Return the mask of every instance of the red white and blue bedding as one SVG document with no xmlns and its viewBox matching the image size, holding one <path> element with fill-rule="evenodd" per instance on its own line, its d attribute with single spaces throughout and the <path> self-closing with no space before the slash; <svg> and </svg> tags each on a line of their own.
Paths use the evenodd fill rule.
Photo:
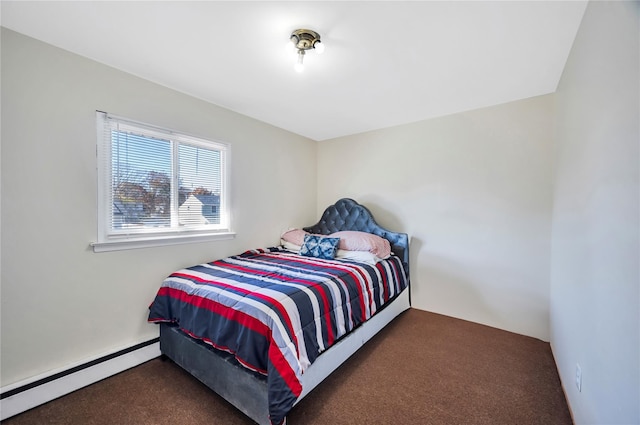
<svg viewBox="0 0 640 425">
<path fill-rule="evenodd" d="M 343 336 L 371 317 L 408 286 L 401 260 L 394 255 L 373 265 L 341 259 L 326 260 L 301 256 L 278 247 L 248 251 L 242 254 L 180 270 L 170 275 L 163 283 L 150 307 L 149 322 L 173 322 L 187 333 L 233 355 L 244 366 L 265 375 L 267 380 L 270 418 L 273 424 L 281 424 L 302 390 L 300 379 L 305 370 L 323 352 Z"/>
</svg>

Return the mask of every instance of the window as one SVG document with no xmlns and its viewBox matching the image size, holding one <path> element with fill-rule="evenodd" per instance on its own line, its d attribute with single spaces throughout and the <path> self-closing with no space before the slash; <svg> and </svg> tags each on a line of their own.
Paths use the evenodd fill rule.
<svg viewBox="0 0 640 425">
<path fill-rule="evenodd" d="M 98 112 L 97 116 L 98 138 L 98 242 L 93 244 L 95 251 L 122 249 L 231 237 L 229 213 L 227 176 L 229 149 L 227 144 L 205 140 Z"/>
</svg>

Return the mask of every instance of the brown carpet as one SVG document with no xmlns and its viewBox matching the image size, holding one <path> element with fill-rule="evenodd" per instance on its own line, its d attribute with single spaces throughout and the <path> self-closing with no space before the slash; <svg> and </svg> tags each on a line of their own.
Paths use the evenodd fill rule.
<svg viewBox="0 0 640 425">
<path fill-rule="evenodd" d="M 411 309 L 397 318 L 295 407 L 288 417 L 288 425 L 363 424 L 519 424 L 572 424 L 549 344 L 536 339 L 432 313 Z M 202 424 L 249 425 L 253 422 L 170 361 L 156 359 L 4 421 L 1 425 L 52 424 L 96 425 L 109 424 Z"/>
</svg>

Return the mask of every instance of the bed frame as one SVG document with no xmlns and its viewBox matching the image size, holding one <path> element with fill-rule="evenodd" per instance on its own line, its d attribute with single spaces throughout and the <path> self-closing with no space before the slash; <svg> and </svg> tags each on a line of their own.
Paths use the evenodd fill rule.
<svg viewBox="0 0 640 425">
<path fill-rule="evenodd" d="M 172 324 L 160 323 L 160 348 L 161 352 L 260 425 L 269 425 L 267 380 L 264 376 L 250 371 L 239 364 L 231 354 L 217 350 L 202 341 L 191 338 Z M 300 401 L 363 345 L 402 312 L 410 307 L 410 292 L 409 286 L 392 301 L 370 319 L 355 329 L 319 356 L 302 376 L 302 392 L 296 403 Z M 409 279 L 409 239 L 407 234 L 392 232 L 383 228 L 376 223 L 368 209 L 351 199 L 343 198 L 327 208 L 318 223 L 303 229 L 311 233 L 326 234 L 348 230 L 362 231 L 375 234 L 389 240 L 392 250 L 402 261 L 408 281 Z"/>
</svg>

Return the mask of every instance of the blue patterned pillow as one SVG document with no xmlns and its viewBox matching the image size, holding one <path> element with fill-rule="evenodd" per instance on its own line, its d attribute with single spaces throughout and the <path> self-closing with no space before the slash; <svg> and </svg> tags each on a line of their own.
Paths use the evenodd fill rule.
<svg viewBox="0 0 640 425">
<path fill-rule="evenodd" d="M 300 255 L 325 259 L 334 259 L 336 253 L 340 239 L 341 238 L 332 238 L 315 235 L 306 234 L 304 237 L 304 241 L 300 249 Z"/>
</svg>

